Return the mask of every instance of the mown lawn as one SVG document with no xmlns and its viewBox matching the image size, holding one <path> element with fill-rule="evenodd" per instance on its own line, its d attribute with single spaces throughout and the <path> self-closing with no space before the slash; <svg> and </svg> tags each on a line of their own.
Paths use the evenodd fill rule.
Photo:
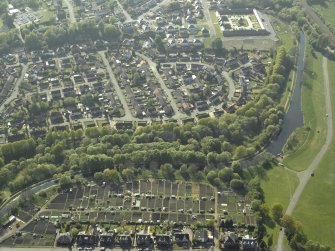
<svg viewBox="0 0 335 251">
<path fill-rule="evenodd" d="M 335 190 L 335 167 L 334 163 L 335 149 L 335 141 L 333 140 L 332 144 L 315 172 L 315 176 L 310 180 L 305 189 L 294 213 L 294 216 L 303 224 L 304 230 L 310 240 L 321 242 L 319 243 L 335 248 L 334 238 L 335 234 L 335 215 L 334 211 L 335 207 L 335 202 L 334 198 Z M 334 100 L 335 90 L 334 82 L 335 76 L 335 62 L 328 61 L 329 77 L 331 85 L 332 108 L 333 110 L 333 115 L 335 111 L 335 98 Z M 335 117 L 334 120 L 333 124 L 335 124 Z"/>
</svg>

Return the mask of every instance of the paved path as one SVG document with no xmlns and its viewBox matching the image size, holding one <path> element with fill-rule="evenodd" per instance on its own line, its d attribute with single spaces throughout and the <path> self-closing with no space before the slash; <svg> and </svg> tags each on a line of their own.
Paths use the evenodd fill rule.
<svg viewBox="0 0 335 251">
<path fill-rule="evenodd" d="M 332 110 L 330 92 L 330 87 L 328 71 L 328 63 L 327 58 L 323 57 L 323 62 L 322 66 L 323 68 L 324 84 L 325 100 L 326 110 L 327 118 L 326 116 L 327 127 L 327 131 L 326 140 L 324 144 L 321 149 L 315 157 L 310 165 L 304 172 L 300 179 L 300 182 L 293 195 L 290 200 L 288 207 L 285 214 L 291 215 L 297 204 L 304 190 L 304 189 L 312 175 L 318 166 L 323 157 L 327 151 L 333 139 L 333 127 Z M 284 230 L 279 232 L 277 249 L 275 250 L 280 251 L 284 250 L 283 247 Z"/>
<path fill-rule="evenodd" d="M 66 5 L 68 9 L 69 13 L 70 24 L 71 23 L 76 23 L 76 20 L 74 10 L 71 2 L 70 1 L 72 0 L 64 0 L 64 2 Z"/>
<path fill-rule="evenodd" d="M 100 50 L 99 54 L 101 57 L 109 75 L 112 82 L 115 90 L 124 109 L 125 113 L 125 116 L 121 118 L 125 120 L 133 120 L 134 118 L 131 113 L 129 107 L 122 90 L 121 89 L 114 74 L 108 61 L 106 57 L 105 52 L 101 51 Z"/>
</svg>

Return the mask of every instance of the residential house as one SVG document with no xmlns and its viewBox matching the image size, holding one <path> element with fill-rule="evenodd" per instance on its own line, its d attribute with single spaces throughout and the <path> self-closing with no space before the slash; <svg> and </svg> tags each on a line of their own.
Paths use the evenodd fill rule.
<svg viewBox="0 0 335 251">
<path fill-rule="evenodd" d="M 172 243 L 170 235 L 164 234 L 156 234 L 155 238 L 155 242 L 158 247 L 159 248 L 164 249 L 169 247 L 173 244 Z"/>
<path fill-rule="evenodd" d="M 229 231 L 225 233 L 223 241 L 224 249 L 229 250 L 239 250 L 239 246 L 238 239 L 237 235 L 234 233 Z"/>
<path fill-rule="evenodd" d="M 100 246 L 105 247 L 112 247 L 114 245 L 115 241 L 115 233 L 113 232 L 109 232 L 107 233 L 102 234 L 99 236 L 100 240 Z"/>
<path fill-rule="evenodd" d="M 95 246 L 97 245 L 99 240 L 99 236 L 98 235 L 88 234 L 84 233 L 86 232 L 80 232 L 76 237 L 76 242 L 78 246 Z"/>
<path fill-rule="evenodd" d="M 253 237 L 249 235 L 246 235 L 242 237 L 242 249 L 245 250 L 257 250 L 257 240 Z"/>
<path fill-rule="evenodd" d="M 204 229 L 199 229 L 201 230 L 195 230 L 193 235 L 193 239 L 194 238 L 196 242 L 201 243 L 205 243 L 209 240 L 208 235 L 208 231 Z"/>
<path fill-rule="evenodd" d="M 60 234 L 59 237 L 58 237 L 56 242 L 57 246 L 71 246 L 73 241 L 73 239 L 69 233 L 68 232 L 66 233 Z"/>
<path fill-rule="evenodd" d="M 148 247 L 152 245 L 153 243 L 153 242 L 152 238 L 150 234 L 142 233 L 138 233 L 140 234 L 136 234 L 136 245 L 139 247 Z"/>
<path fill-rule="evenodd" d="M 190 238 L 188 233 L 174 233 L 174 239 L 177 245 L 182 246 L 184 246 L 189 245 L 190 241 Z"/>
</svg>

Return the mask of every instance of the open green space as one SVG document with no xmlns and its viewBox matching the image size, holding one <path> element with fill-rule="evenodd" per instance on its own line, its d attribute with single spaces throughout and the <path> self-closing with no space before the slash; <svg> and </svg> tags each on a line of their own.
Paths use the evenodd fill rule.
<svg viewBox="0 0 335 251">
<path fill-rule="evenodd" d="M 273 27 L 283 46 L 289 51 L 294 47 L 296 39 L 292 34 L 290 27 L 285 24 L 281 21 L 275 18 L 272 18 L 271 23 Z"/>
<path fill-rule="evenodd" d="M 325 23 L 330 25 L 332 29 L 335 29 L 335 14 L 334 16 L 335 10 L 335 1 L 325 1 L 327 2 L 323 5 L 317 4 L 319 5 L 312 5 L 312 7 L 322 18 L 325 22 Z"/>
<path fill-rule="evenodd" d="M 309 239 L 320 242 L 323 245 L 327 245 L 333 248 L 335 247 L 334 239 L 335 231 L 334 227 L 335 223 L 334 213 L 335 203 L 333 196 L 335 192 L 335 173 L 334 166 L 335 142 L 333 141 L 323 159 L 315 172 L 315 176 L 310 180 L 305 189 L 294 213 L 294 215 L 302 224 L 305 232 Z M 334 73 L 335 62 L 328 61 L 329 76 L 330 82 L 335 78 L 335 71 Z M 335 89 L 333 85 L 331 85 L 331 97 L 334 97 L 335 93 Z M 332 107 L 334 112 L 335 106 L 334 99 L 332 99 Z M 333 125 L 335 122 L 334 118 Z"/>
<path fill-rule="evenodd" d="M 216 35 L 218 38 L 222 38 L 223 36 L 223 34 L 220 27 L 217 17 L 214 11 L 210 11 L 210 15 L 211 21 L 214 27 Z"/>
<path fill-rule="evenodd" d="M 264 192 L 265 200 L 269 207 L 271 208 L 273 204 L 280 203 L 284 208 L 286 210 L 291 196 L 298 184 L 298 180 L 297 176 L 294 172 L 287 170 L 281 166 L 275 166 L 270 170 L 266 173 L 266 177 L 261 181 L 261 186 Z M 266 241 L 267 243 L 275 245 L 277 242 L 278 234 L 279 230 L 279 226 L 275 226 L 274 228 L 267 227 L 268 237 Z"/>
<path fill-rule="evenodd" d="M 310 128 L 309 136 L 306 142 L 296 151 L 285 158 L 284 163 L 288 168 L 299 171 L 305 170 L 309 165 L 324 143 L 325 142 L 326 132 L 324 94 L 322 70 L 322 56 L 319 54 L 314 54 L 309 47 L 306 53 L 305 73 L 303 77 L 302 96 L 302 103 L 305 126 Z"/>
<path fill-rule="evenodd" d="M 281 166 L 276 166 L 267 172 L 266 177 L 262 180 L 261 184 L 263 191 L 264 189 L 265 200 L 268 205 L 271 206 L 276 203 L 281 203 L 285 210 L 288 205 L 289 200 L 295 189 L 298 184 L 298 180 L 297 176 L 294 172 L 287 170 Z"/>
</svg>

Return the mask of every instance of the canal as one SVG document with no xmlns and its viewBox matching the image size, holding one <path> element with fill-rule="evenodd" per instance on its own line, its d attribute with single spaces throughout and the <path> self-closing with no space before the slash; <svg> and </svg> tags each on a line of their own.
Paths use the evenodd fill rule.
<svg viewBox="0 0 335 251">
<path fill-rule="evenodd" d="M 288 139 L 291 134 L 295 129 L 303 126 L 303 116 L 301 104 L 301 90 L 303 78 L 304 66 L 305 48 L 306 44 L 305 37 L 304 33 L 301 32 L 300 36 L 299 47 L 297 62 L 296 81 L 292 96 L 290 101 L 289 108 L 287 112 L 284 117 L 282 128 L 278 136 L 275 140 L 271 142 L 267 149 L 267 151 L 274 155 L 282 153 L 283 148 Z"/>
</svg>

